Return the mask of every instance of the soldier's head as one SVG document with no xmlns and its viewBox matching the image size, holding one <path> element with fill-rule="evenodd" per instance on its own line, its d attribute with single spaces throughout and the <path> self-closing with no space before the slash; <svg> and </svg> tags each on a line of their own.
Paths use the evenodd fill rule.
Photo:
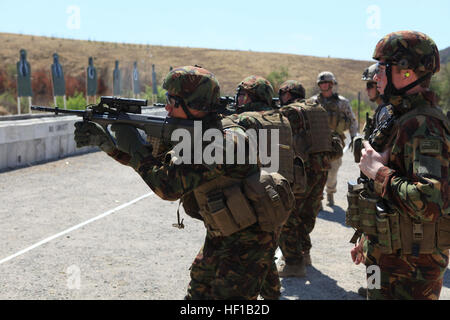
<svg viewBox="0 0 450 320">
<path fill-rule="evenodd" d="M 377 89 L 377 83 L 374 79 L 375 74 L 377 70 L 377 64 L 374 64 L 365 69 L 365 70 L 362 75 L 362 80 L 366 82 L 366 88 L 367 94 L 370 100 L 370 101 L 375 102 L 379 99 L 380 95 L 380 94 Z"/>
<path fill-rule="evenodd" d="M 262 77 L 254 75 L 247 77 L 242 81 L 239 84 L 236 90 L 236 105 L 238 108 L 242 108 L 246 105 L 252 102 L 261 102 L 269 106 L 273 105 L 272 104 L 272 99 L 274 95 L 274 91 L 272 86 L 269 81 Z"/>
<path fill-rule="evenodd" d="M 305 98 L 305 89 L 299 81 L 295 80 L 287 80 L 280 86 L 279 93 L 280 105 L 282 106 L 287 105 L 294 102 L 302 100 Z"/>
<path fill-rule="evenodd" d="M 326 96 L 330 96 L 332 93 L 333 86 L 338 84 L 334 74 L 328 71 L 324 71 L 320 73 L 319 74 L 316 82 L 319 87 L 322 94 Z"/>
<path fill-rule="evenodd" d="M 166 109 L 171 117 L 190 119 L 197 119 L 205 117 L 209 113 L 217 111 L 219 106 L 220 92 L 220 86 L 214 74 L 204 68 L 197 66 L 185 66 L 174 68 L 168 73 L 163 82 L 163 87 L 167 92 L 167 100 Z"/>
<path fill-rule="evenodd" d="M 373 59 L 378 60 L 378 68 L 374 78 L 377 82 L 378 89 L 386 101 L 392 96 L 401 96 L 407 94 L 411 94 L 422 91 L 429 87 L 431 76 L 439 71 L 440 67 L 439 51 L 434 41 L 428 36 L 420 32 L 414 31 L 397 31 L 389 34 L 382 38 L 377 44 L 373 54 Z"/>
</svg>

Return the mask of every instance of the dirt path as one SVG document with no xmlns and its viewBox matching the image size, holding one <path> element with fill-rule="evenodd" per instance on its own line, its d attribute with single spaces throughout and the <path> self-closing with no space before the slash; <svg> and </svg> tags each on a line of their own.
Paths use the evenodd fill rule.
<svg viewBox="0 0 450 320">
<path fill-rule="evenodd" d="M 100 152 L 96 152 L 0 174 L 1 205 L 0 210 L 0 299 L 183 299 L 189 279 L 189 266 L 203 243 L 205 232 L 202 223 L 185 216 L 185 229 L 181 231 L 171 226 L 175 223 L 178 203 L 164 201 L 155 196 L 136 173 L 130 168 L 120 165 Z M 362 299 L 356 293 L 357 289 L 365 283 L 365 267 L 352 265 L 349 252 L 352 246 L 348 241 L 353 233 L 351 229 L 345 226 L 346 190 L 346 180 L 356 178 L 358 170 L 348 151 L 344 157 L 344 164 L 340 171 L 336 204 L 333 208 L 325 207 L 319 215 L 315 229 L 312 234 L 313 248 L 311 253 L 313 266 L 308 268 L 307 277 L 302 279 L 282 279 L 282 299 Z M 447 272 L 441 299 L 450 299 L 450 273 Z"/>
</svg>

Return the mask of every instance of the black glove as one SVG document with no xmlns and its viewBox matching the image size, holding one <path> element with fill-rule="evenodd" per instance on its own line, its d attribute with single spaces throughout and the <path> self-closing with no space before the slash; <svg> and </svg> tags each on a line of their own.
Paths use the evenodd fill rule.
<svg viewBox="0 0 450 320">
<path fill-rule="evenodd" d="M 129 154 L 131 156 L 130 165 L 137 170 L 142 160 L 152 155 L 152 147 L 150 144 L 146 144 L 144 140 L 136 128 L 130 125 L 122 124 L 114 124 L 111 126 L 111 130 L 115 133 L 117 148 L 122 151 Z"/>
<path fill-rule="evenodd" d="M 79 121 L 74 124 L 75 128 L 74 134 L 75 134 L 74 139 L 78 148 L 89 146 L 97 146 L 103 151 L 107 153 L 112 152 L 115 148 L 114 142 L 112 140 L 102 127 L 96 123 L 87 121 Z"/>
</svg>

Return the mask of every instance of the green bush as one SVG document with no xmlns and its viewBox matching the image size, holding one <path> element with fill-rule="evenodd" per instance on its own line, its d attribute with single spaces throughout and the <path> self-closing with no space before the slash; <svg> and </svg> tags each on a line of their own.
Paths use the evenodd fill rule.
<svg viewBox="0 0 450 320">
<path fill-rule="evenodd" d="M 289 76 L 287 67 L 282 66 L 279 70 L 273 71 L 269 73 L 266 77 L 266 78 L 271 84 L 275 92 L 275 95 L 277 95 L 281 84 L 288 79 L 288 75 Z"/>
<path fill-rule="evenodd" d="M 360 121 L 359 125 L 360 131 L 364 125 L 366 121 L 366 113 L 369 113 L 369 117 L 373 115 L 374 111 L 373 107 L 369 104 L 362 100 L 360 102 L 359 113 L 359 119 L 358 117 L 358 99 L 353 99 L 355 100 L 351 100 L 350 104 L 355 115 L 357 122 L 358 120 Z"/>
<path fill-rule="evenodd" d="M 86 104 L 86 99 L 83 94 L 84 93 L 78 92 L 77 92 L 73 95 L 75 96 L 67 97 L 66 104 L 66 108 L 70 110 L 83 110 L 86 108 L 87 102 Z M 58 96 L 57 98 L 56 96 L 56 102 L 58 106 L 58 108 L 64 108 L 64 101 L 62 96 Z M 53 103 L 51 107 L 55 107 Z"/>
<path fill-rule="evenodd" d="M 155 103 L 166 103 L 166 93 L 167 91 L 160 86 L 157 86 L 157 94 L 155 97 Z M 153 101 L 153 91 L 152 86 L 145 85 L 145 91 L 143 99 L 147 99 L 149 104 L 151 104 Z"/>
</svg>

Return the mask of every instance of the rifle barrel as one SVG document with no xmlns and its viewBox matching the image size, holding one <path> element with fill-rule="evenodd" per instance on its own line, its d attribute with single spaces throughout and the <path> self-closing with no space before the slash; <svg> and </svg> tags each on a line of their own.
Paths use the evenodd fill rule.
<svg viewBox="0 0 450 320">
<path fill-rule="evenodd" d="M 31 106 L 31 110 L 41 111 L 46 112 L 51 112 L 57 115 L 60 113 L 73 114 L 73 115 L 84 116 L 82 115 L 86 112 L 84 111 L 79 110 L 75 110 L 59 109 L 58 107 L 54 108 L 39 106 Z"/>
</svg>

